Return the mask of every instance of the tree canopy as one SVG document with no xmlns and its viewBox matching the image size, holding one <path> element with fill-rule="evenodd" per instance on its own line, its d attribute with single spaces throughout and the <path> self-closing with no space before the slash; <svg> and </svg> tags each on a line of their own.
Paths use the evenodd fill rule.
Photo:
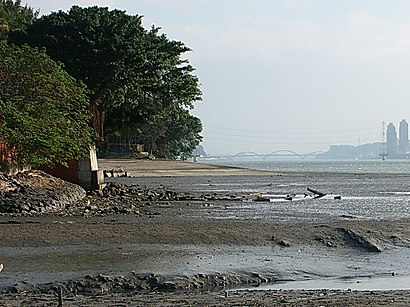
<svg viewBox="0 0 410 307">
<path fill-rule="evenodd" d="M 182 42 L 169 40 L 166 35 L 159 33 L 160 29 L 155 27 L 147 30 L 142 26 L 142 16 L 133 16 L 119 10 L 112 10 L 95 6 L 86 8 L 74 6 L 67 12 L 58 11 L 34 20 L 25 32 L 15 31 L 9 34 L 9 41 L 20 45 L 25 43 L 37 47 L 45 47 L 47 52 L 54 60 L 62 62 L 69 74 L 85 83 L 90 90 L 89 96 L 93 127 L 103 140 L 110 135 L 134 135 L 138 134 L 137 138 L 144 139 L 143 135 L 159 129 L 156 125 L 162 126 L 169 134 L 172 129 L 170 125 L 164 127 L 164 123 L 169 123 L 169 115 L 180 108 L 179 113 L 192 108 L 195 102 L 201 99 L 199 80 L 193 73 L 194 69 L 181 55 L 191 50 Z M 151 151 L 160 149 L 159 142 L 164 133 L 155 135 L 155 140 L 147 145 Z M 191 147 L 198 144 L 200 130 L 184 130 L 192 135 L 190 139 L 195 140 Z M 157 154 L 164 156 L 165 150 Z M 168 118 L 161 122 L 160 118 Z M 188 121 L 185 127 L 190 127 Z"/>
<path fill-rule="evenodd" d="M 62 67 L 55 62 L 43 51 L 26 45 L 19 47 L 0 42 L 0 143 L 8 154 L 13 153 L 14 162 L 35 165 L 52 165 L 56 163 L 63 163 L 88 152 L 90 146 L 93 142 L 93 132 L 89 125 L 90 115 L 87 91 L 84 85 L 79 83 L 66 72 Z"/>
<path fill-rule="evenodd" d="M 0 40 L 6 40 L 7 36 L 10 31 L 20 31 L 24 30 L 27 25 L 31 24 L 34 19 L 38 16 L 39 12 L 35 10 L 27 5 L 23 6 L 21 0 L 15 0 L 17 1 L 9 0 L 0 0 Z"/>
</svg>

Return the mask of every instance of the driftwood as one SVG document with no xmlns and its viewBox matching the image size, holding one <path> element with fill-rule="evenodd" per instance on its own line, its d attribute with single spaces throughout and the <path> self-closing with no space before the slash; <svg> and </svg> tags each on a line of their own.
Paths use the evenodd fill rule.
<svg viewBox="0 0 410 307">
<path fill-rule="evenodd" d="M 312 193 L 316 195 L 314 198 L 320 198 L 326 196 L 326 194 L 319 191 L 313 189 L 309 187 L 308 186 L 307 190 Z"/>
</svg>

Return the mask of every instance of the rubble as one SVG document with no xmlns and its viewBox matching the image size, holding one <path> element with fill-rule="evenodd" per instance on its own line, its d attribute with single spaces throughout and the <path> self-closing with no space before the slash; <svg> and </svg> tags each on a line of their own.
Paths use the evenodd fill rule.
<svg viewBox="0 0 410 307">
<path fill-rule="evenodd" d="M 223 195 L 215 193 L 199 193 L 177 192 L 162 186 L 155 188 L 149 188 L 136 185 L 126 185 L 113 182 L 108 182 L 104 189 L 93 191 L 86 191 L 79 186 L 60 179 L 41 171 L 31 171 L 29 172 L 19 173 L 15 176 L 9 178 L 3 176 L 0 180 L 4 187 L 0 191 L 0 213 L 29 215 L 53 213 L 65 216 L 70 215 L 80 215 L 85 217 L 112 214 L 118 214 L 153 215 L 145 209 L 154 204 L 161 205 L 168 204 L 173 201 L 185 201 L 189 202 L 202 201 L 239 201 L 246 200 L 245 196 L 233 195 Z M 11 188 L 6 188 L 8 184 Z"/>
<path fill-rule="evenodd" d="M 2 183 L 0 191 L 0 213 L 41 213 L 59 210 L 65 208 L 71 204 L 83 199 L 86 195 L 86 191 L 79 186 L 52 176 L 42 171 L 30 171 L 28 172 L 18 173 L 17 175 L 9 178 L 4 176 L 0 180 Z"/>
</svg>

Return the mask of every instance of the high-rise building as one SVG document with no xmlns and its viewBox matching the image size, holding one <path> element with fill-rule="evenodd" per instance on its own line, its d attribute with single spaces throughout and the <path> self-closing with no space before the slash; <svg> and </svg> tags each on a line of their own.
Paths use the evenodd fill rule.
<svg viewBox="0 0 410 307">
<path fill-rule="evenodd" d="M 399 144 L 398 149 L 399 153 L 405 153 L 409 144 L 408 133 L 408 124 L 404 118 L 400 123 L 399 130 Z"/>
<path fill-rule="evenodd" d="M 397 155 L 397 134 L 396 129 L 393 123 L 390 123 L 387 127 L 386 138 L 386 142 L 388 157 L 391 158 L 392 158 Z"/>
</svg>

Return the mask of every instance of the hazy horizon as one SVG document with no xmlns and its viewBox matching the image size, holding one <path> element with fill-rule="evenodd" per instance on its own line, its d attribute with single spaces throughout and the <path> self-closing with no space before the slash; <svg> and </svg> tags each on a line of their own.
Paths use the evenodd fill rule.
<svg viewBox="0 0 410 307">
<path fill-rule="evenodd" d="M 396 129 L 402 119 L 410 120 L 407 104 L 410 99 L 410 89 L 407 85 L 410 79 L 410 2 L 403 0 L 392 1 L 382 0 L 341 1 L 297 0 L 257 0 L 253 1 L 213 0 L 171 0 L 163 1 L 155 0 L 61 1 L 35 0 L 24 1 L 44 14 L 61 9 L 66 11 L 73 5 L 87 6 L 96 5 L 125 10 L 130 14 L 144 15 L 144 27 L 159 26 L 169 38 L 182 41 L 193 50 L 187 56 L 200 79 L 203 93 L 203 101 L 197 103 L 192 113 L 201 118 L 204 126 L 202 145 L 208 153 L 235 153 L 243 151 L 266 153 L 281 149 L 287 149 L 302 153 L 327 150 L 330 145 L 348 144 L 355 145 L 381 141 L 382 121 L 395 123 Z"/>
</svg>

